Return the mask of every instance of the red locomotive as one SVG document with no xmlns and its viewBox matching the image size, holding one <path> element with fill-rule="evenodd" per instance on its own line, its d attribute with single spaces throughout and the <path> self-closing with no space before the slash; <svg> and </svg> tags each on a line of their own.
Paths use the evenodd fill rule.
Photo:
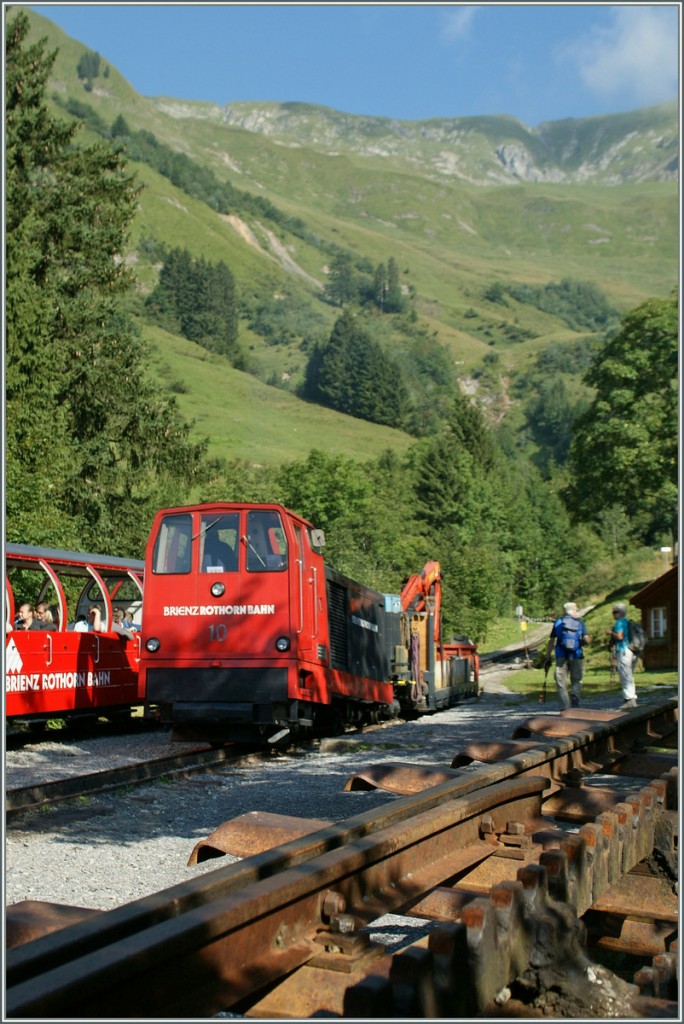
<svg viewBox="0 0 684 1024">
<path fill-rule="evenodd" d="M 477 649 L 468 641 L 442 645 L 439 624 L 440 575 L 436 562 L 408 581 L 402 594 L 384 595 L 346 577 L 325 564 L 321 551 L 325 537 L 308 522 L 279 504 L 213 503 L 160 510 L 155 517 L 147 547 L 145 568 L 144 637 L 140 668 L 146 695 L 145 715 L 173 725 L 175 737 L 220 741 L 253 741 L 257 736 L 272 743 L 311 730 L 329 733 L 345 726 L 408 713 L 437 710 L 478 691 Z"/>
<path fill-rule="evenodd" d="M 84 718 L 129 716 L 133 706 L 143 705 L 144 693 L 139 675 L 140 632 L 114 632 L 113 611 L 119 607 L 130 614 L 139 627 L 141 617 L 144 561 L 16 544 L 6 544 L 6 645 L 5 668 L 6 685 L 5 712 L 7 721 L 25 720 L 35 727 L 53 718 Z M 29 608 L 28 616 L 41 604 L 48 606 L 46 620 L 35 619 L 28 630 L 18 611 Z M 88 610 L 97 608 L 98 630 L 88 628 Z"/>
</svg>

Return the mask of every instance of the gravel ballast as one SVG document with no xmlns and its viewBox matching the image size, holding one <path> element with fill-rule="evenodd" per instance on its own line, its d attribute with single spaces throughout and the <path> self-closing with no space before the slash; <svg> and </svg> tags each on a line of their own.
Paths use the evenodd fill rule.
<svg viewBox="0 0 684 1024">
<path fill-rule="evenodd" d="M 468 742 L 510 739 L 515 726 L 531 715 L 559 711 L 551 683 L 547 704 L 540 705 L 536 698 L 515 695 L 489 675 L 482 697 L 431 716 L 322 744 L 320 750 L 304 754 L 273 754 L 269 763 L 249 763 L 240 767 L 68 801 L 47 810 L 29 812 L 13 820 L 5 829 L 5 905 L 25 900 L 38 900 L 102 910 L 111 909 L 218 868 L 237 858 L 213 859 L 191 867 L 186 864 L 195 845 L 223 822 L 252 810 L 339 821 L 397 798 L 378 790 L 343 792 L 346 781 L 369 765 L 396 762 L 449 767 L 451 760 Z M 154 733 L 57 743 L 49 742 L 6 753 L 6 788 L 137 761 L 141 757 L 160 757 L 197 744 L 170 743 L 167 733 Z M 660 702 L 677 694 L 674 686 L 639 691 L 639 706 Z M 616 709 L 621 702 L 620 691 L 592 700 L 588 707 Z"/>
</svg>

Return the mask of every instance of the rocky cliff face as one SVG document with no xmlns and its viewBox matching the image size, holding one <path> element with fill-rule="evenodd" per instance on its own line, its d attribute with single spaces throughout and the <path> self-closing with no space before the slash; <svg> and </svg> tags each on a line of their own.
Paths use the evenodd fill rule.
<svg viewBox="0 0 684 1024">
<path fill-rule="evenodd" d="M 306 146 L 330 153 L 350 153 L 420 165 L 430 176 L 456 178 L 481 185 L 522 182 L 577 183 L 589 180 L 608 185 L 633 182 L 677 180 L 679 136 L 676 104 L 668 104 L 628 114 L 548 123 L 531 130 L 512 117 L 438 119 L 415 122 L 352 115 L 305 104 L 237 103 L 213 108 L 210 115 L 226 125 L 269 136 L 288 146 Z M 186 117 L 192 105 L 185 103 L 183 112 L 169 109 L 175 102 L 166 100 L 165 110 Z"/>
</svg>

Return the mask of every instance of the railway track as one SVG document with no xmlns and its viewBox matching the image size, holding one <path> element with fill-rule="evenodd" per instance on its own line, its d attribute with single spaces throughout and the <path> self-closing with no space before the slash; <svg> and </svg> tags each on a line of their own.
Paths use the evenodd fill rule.
<svg viewBox="0 0 684 1024">
<path fill-rule="evenodd" d="M 131 764 L 77 776 L 72 776 L 22 787 L 16 787 L 6 791 L 6 820 L 10 821 L 26 811 L 68 800 L 154 781 L 163 778 L 169 778 L 220 769 L 229 765 L 237 765 L 255 753 L 251 750 L 247 751 L 243 748 L 237 754 L 234 748 L 225 747 L 215 748 L 208 745 L 201 745 L 194 749 L 180 754 L 141 761 Z"/>
<path fill-rule="evenodd" d="M 163 779 L 168 779 L 230 768 L 237 768 L 256 759 L 266 760 L 275 752 L 273 747 L 239 745 L 231 744 L 223 746 L 200 744 L 194 748 L 177 754 L 145 759 L 136 762 L 80 775 L 70 775 L 62 778 L 6 789 L 5 820 L 10 823 L 26 812 L 76 799 L 123 788 L 137 786 Z M 308 740 L 298 743 L 293 742 L 288 745 L 289 750 L 305 750 L 315 741 Z M 361 733 L 391 726 L 391 721 L 382 726 L 373 725 L 353 731 Z"/>
<path fill-rule="evenodd" d="M 535 657 L 538 651 L 539 644 L 533 644 L 526 647 L 522 643 L 506 649 L 480 655 L 480 675 L 485 674 L 490 671 L 500 670 L 502 666 L 515 664 L 528 657 L 531 659 Z"/>
<path fill-rule="evenodd" d="M 386 805 L 334 824 L 251 814 L 222 826 L 192 851 L 199 860 L 232 851 L 245 859 L 109 912 L 22 903 L 8 910 L 6 1010 L 9 1017 L 197 1017 L 225 1011 L 252 1017 L 466 1017 L 489 1015 L 577 1016 L 675 1016 L 677 825 L 677 700 L 625 714 L 589 711 L 527 719 L 506 743 L 472 745 L 456 752 L 450 765 L 381 765 L 349 778 L 347 788 L 380 788 L 393 795 Z M 430 924 L 428 935 L 393 954 L 372 938 L 374 923 L 387 914 L 409 914 Z M 587 948 L 629 956 L 635 968 L 630 982 L 589 959 Z"/>
<path fill-rule="evenodd" d="M 27 812 L 67 801 L 128 787 L 133 787 L 163 779 L 168 779 L 238 767 L 256 759 L 268 760 L 274 749 L 261 746 L 233 745 L 221 746 L 202 744 L 191 750 L 174 755 L 147 759 L 117 767 L 7 789 L 5 805 L 6 822 L 11 822 Z M 306 749 L 312 741 L 291 744 L 288 749 Z M 379 726 L 369 726 L 367 730 L 375 730 Z M 365 730 L 356 730 L 359 734 Z"/>
</svg>

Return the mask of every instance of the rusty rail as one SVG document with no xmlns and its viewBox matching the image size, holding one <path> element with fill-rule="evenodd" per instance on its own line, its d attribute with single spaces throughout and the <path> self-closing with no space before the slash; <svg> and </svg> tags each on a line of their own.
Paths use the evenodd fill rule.
<svg viewBox="0 0 684 1024">
<path fill-rule="evenodd" d="M 553 933 L 555 956 L 565 963 L 582 964 L 580 918 L 606 890 L 652 852 L 669 806 L 676 806 L 675 772 L 627 794 L 574 833 L 549 820 L 550 800 L 560 800 L 564 775 L 593 768 L 603 771 L 629 761 L 635 747 L 661 746 L 677 731 L 677 700 L 601 722 L 564 736 L 544 737 L 542 723 L 528 723 L 526 743 L 536 743 L 503 761 L 465 771 L 439 769 L 439 782 L 423 770 L 421 788 L 374 811 L 334 824 L 150 897 L 107 912 L 90 913 L 81 920 L 6 952 L 6 1011 L 9 1017 L 198 1016 L 229 1008 L 241 1013 L 268 988 L 289 975 L 302 994 L 313 970 L 318 1001 L 328 983 L 327 1008 L 342 1016 L 455 1016 L 477 1013 L 492 1001 L 526 960 L 538 959 Z M 390 958 L 369 940 L 362 927 L 387 912 L 406 910 L 435 916 L 428 902 L 440 896 L 450 905 L 447 919 L 432 932 L 428 947 Z M 518 877 L 477 887 L 467 888 L 486 865 L 519 866 Z M 453 980 L 467 963 L 467 984 Z M 406 994 L 406 972 L 415 979 Z"/>
</svg>

